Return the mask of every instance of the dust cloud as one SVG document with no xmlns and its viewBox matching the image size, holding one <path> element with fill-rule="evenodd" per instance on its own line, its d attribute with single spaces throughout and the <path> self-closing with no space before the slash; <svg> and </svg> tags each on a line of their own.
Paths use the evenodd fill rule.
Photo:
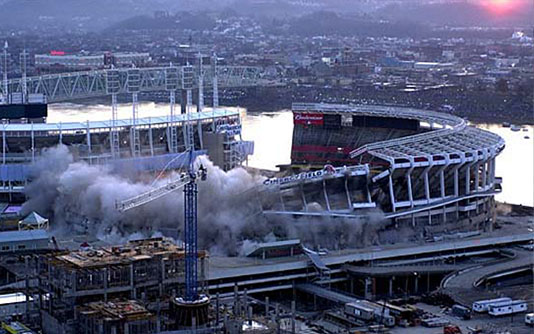
<svg viewBox="0 0 534 334">
<path fill-rule="evenodd" d="M 119 174 L 104 165 L 90 165 L 84 162 L 75 161 L 66 146 L 62 145 L 45 150 L 30 170 L 30 181 L 25 190 L 27 200 L 23 207 L 23 215 L 35 211 L 51 220 L 51 233 L 59 237 L 67 237 L 77 233 L 85 233 L 110 243 L 120 243 L 137 238 L 165 235 L 181 240 L 183 225 L 183 192 L 179 190 L 147 204 L 122 213 L 115 209 L 116 202 L 135 196 L 151 189 L 152 183 L 133 179 L 129 176 Z M 197 157 L 195 164 L 202 164 L 208 171 L 207 181 L 198 181 L 198 210 L 199 246 L 215 254 L 235 256 L 244 254 L 258 243 L 290 238 L 298 238 L 309 247 L 326 247 L 332 249 L 363 246 L 378 243 L 377 233 L 382 226 L 383 217 L 380 212 L 371 212 L 358 219 L 318 217 L 296 219 L 280 216 L 268 216 L 261 214 L 261 208 L 254 189 L 260 186 L 265 178 L 251 173 L 242 168 L 237 168 L 227 172 L 214 165 L 207 157 Z M 160 186 L 178 177 L 179 173 L 170 173 L 153 185 Z"/>
</svg>

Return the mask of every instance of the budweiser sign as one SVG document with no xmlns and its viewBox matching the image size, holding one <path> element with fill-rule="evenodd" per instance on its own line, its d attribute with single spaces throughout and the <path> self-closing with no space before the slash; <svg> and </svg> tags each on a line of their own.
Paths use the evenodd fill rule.
<svg viewBox="0 0 534 334">
<path fill-rule="evenodd" d="M 323 125 L 323 114 L 317 113 L 294 113 L 294 124 L 315 125 Z"/>
</svg>

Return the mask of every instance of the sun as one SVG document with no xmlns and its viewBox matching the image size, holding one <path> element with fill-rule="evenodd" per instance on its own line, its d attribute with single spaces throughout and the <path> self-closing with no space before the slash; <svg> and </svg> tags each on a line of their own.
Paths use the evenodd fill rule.
<svg viewBox="0 0 534 334">
<path fill-rule="evenodd" d="M 495 15 L 503 16 L 515 11 L 518 10 L 521 5 L 525 5 L 523 0 L 479 0 L 482 6 L 487 10 Z"/>
</svg>

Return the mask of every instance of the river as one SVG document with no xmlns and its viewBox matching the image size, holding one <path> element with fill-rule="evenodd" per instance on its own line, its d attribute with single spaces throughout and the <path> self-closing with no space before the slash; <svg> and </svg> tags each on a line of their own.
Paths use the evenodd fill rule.
<svg viewBox="0 0 534 334">
<path fill-rule="evenodd" d="M 496 196 L 498 201 L 514 204 L 534 206 L 534 126 L 525 126 L 526 131 L 513 132 L 508 128 L 504 128 L 499 124 L 475 124 L 476 126 L 500 135 L 506 142 L 506 146 L 503 152 L 497 157 L 496 175 L 503 177 L 503 192 Z M 291 112 L 287 110 L 277 112 L 249 113 L 243 112 L 243 130 L 242 135 L 244 140 L 251 140 L 255 142 L 255 154 L 249 160 L 249 166 L 258 168 L 275 170 L 277 165 L 290 163 L 290 159 L 293 125 Z M 110 120 L 110 106 L 102 105 L 84 105 L 68 103 L 50 104 L 48 122 L 62 122 L 94 120 Z M 169 109 L 168 104 L 143 103 L 139 107 L 139 117 L 159 116 L 166 115 Z M 131 104 L 120 104 L 118 108 L 118 118 L 131 118 Z M 525 136 L 531 137 L 525 140 Z"/>
</svg>

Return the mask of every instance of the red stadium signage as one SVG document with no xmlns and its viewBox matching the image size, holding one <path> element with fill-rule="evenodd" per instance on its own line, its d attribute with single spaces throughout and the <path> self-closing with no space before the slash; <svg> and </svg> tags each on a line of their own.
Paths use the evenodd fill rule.
<svg viewBox="0 0 534 334">
<path fill-rule="evenodd" d="M 50 50 L 50 55 L 53 56 L 64 56 L 65 54 L 65 52 L 63 51 L 52 50 L 51 52 Z"/>
<path fill-rule="evenodd" d="M 294 113 L 294 124 L 305 125 L 323 125 L 323 114 L 319 113 Z"/>
</svg>

